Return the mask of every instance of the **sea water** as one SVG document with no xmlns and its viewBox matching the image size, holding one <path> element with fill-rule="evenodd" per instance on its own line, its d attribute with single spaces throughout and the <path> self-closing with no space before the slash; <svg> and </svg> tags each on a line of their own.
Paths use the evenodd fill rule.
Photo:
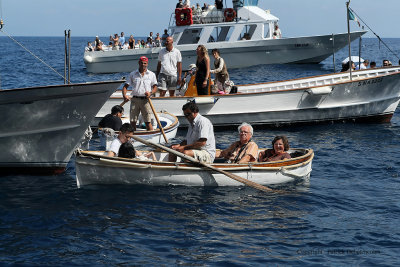
<svg viewBox="0 0 400 267">
<path fill-rule="evenodd" d="M 9 176 L 0 178 L 0 265 L 80 265 L 136 265 L 287 266 L 399 266 L 400 243 L 399 224 L 400 216 L 400 113 L 398 108 L 389 124 L 364 124 L 340 123 L 255 130 L 254 139 L 260 147 L 270 147 L 274 135 L 287 135 L 292 147 L 311 148 L 315 150 L 310 183 L 284 186 L 285 194 L 260 192 L 248 187 L 197 188 L 189 187 L 100 186 L 78 189 L 75 180 L 74 157 L 69 163 L 65 173 L 57 176 Z M 63 83 L 63 79 L 7 38 L 0 36 L 0 82 L 3 89 Z M 282 80 L 330 73 L 334 70 L 332 57 L 317 65 L 265 65 L 230 71 L 231 78 L 237 84 Z M 14 37 L 21 43 L 60 73 L 64 73 L 64 37 Z M 73 37 L 71 48 L 71 81 L 80 82 L 119 79 L 129 73 L 105 74 L 87 74 L 83 62 L 83 51 L 85 44 L 95 38 Z M 383 58 L 388 58 L 395 64 L 399 61 L 374 39 L 364 39 L 362 57 L 381 65 Z M 216 131 L 217 148 L 224 148 L 237 138 L 237 130 Z M 340 71 L 340 61 L 347 56 L 347 48 L 335 54 L 336 71 Z M 399 55 L 400 39 L 385 39 L 393 50 Z M 91 148 L 98 149 L 99 141 L 96 137 L 91 143 Z M 175 142 L 185 137 L 185 130 L 180 130 Z M 353 43 L 353 54 L 357 53 L 358 43 Z"/>
</svg>

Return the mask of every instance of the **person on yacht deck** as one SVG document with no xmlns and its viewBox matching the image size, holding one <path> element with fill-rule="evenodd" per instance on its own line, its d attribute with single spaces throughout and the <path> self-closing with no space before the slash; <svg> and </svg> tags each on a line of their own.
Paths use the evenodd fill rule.
<svg viewBox="0 0 400 267">
<path fill-rule="evenodd" d="M 180 1 L 176 4 L 176 8 L 183 8 L 184 6 L 182 2 L 182 0 L 178 0 Z"/>
<path fill-rule="evenodd" d="M 183 3 L 183 8 L 191 8 L 190 1 L 191 0 L 185 0 Z"/>
<path fill-rule="evenodd" d="M 182 70 L 182 58 L 181 53 L 178 49 L 173 46 L 173 37 L 167 37 L 166 43 L 166 47 L 161 49 L 158 56 L 157 75 L 159 84 L 160 94 L 161 97 L 165 96 L 167 89 L 169 92 L 170 97 L 174 96 L 177 84 L 181 84 Z"/>
<path fill-rule="evenodd" d="M 218 150 L 216 153 L 216 158 L 224 158 L 229 163 L 238 163 L 236 164 L 251 162 L 256 162 L 258 158 L 258 146 L 252 139 L 253 133 L 253 129 L 251 125 L 244 122 L 238 128 L 239 137 L 239 141 L 234 142 L 227 148 L 223 150 Z"/>
<path fill-rule="evenodd" d="M 276 39 L 280 39 L 282 38 L 282 34 L 280 29 L 278 25 L 279 24 L 275 24 L 273 36 L 274 34 L 276 37 Z"/>
<path fill-rule="evenodd" d="M 223 8 L 223 0 L 215 0 L 215 5 L 218 10 L 222 10 Z"/>
<path fill-rule="evenodd" d="M 165 47 L 165 43 L 168 36 L 169 38 L 168 30 L 166 29 L 164 29 L 164 33 L 161 38 L 162 40 L 162 46 Z"/>
<path fill-rule="evenodd" d="M 196 77 L 195 81 L 198 95 L 208 95 L 209 93 L 208 89 L 209 85 L 210 69 L 210 61 L 207 48 L 203 45 L 199 45 L 196 51 L 197 55 L 196 66 L 197 70 L 196 73 Z"/>
<path fill-rule="evenodd" d="M 121 32 L 121 36 L 119 38 L 119 42 L 120 46 L 123 46 L 125 43 L 125 39 L 124 32 Z"/>
<path fill-rule="evenodd" d="M 90 52 L 94 51 L 94 49 L 91 43 L 92 42 L 88 42 L 86 47 L 85 48 L 85 52 Z"/>
<path fill-rule="evenodd" d="M 223 91 L 225 94 L 224 86 L 226 81 L 229 80 L 229 76 L 226 65 L 223 58 L 221 57 L 220 56 L 220 51 L 217 49 L 212 49 L 212 54 L 215 59 L 214 64 L 215 69 L 214 69 L 209 72 L 215 74 L 216 85 L 219 91 Z"/>
</svg>

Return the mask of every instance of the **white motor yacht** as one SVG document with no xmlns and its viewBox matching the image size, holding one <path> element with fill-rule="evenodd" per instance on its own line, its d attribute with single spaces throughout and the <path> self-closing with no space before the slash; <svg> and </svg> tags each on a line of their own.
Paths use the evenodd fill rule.
<svg viewBox="0 0 400 267">
<path fill-rule="evenodd" d="M 214 6 L 209 6 L 207 10 L 200 13 L 193 14 L 191 9 L 176 9 L 170 18 L 169 32 L 174 38 L 174 46 L 182 52 L 182 63 L 184 68 L 196 61 L 196 49 L 198 45 L 204 45 L 210 50 L 215 48 L 219 49 L 227 65 L 231 69 L 263 64 L 310 63 L 319 63 L 348 44 L 348 33 L 300 37 L 282 37 L 274 35 L 275 27 L 278 23 L 279 19 L 268 11 L 258 7 L 258 0 L 232 0 L 233 8 L 218 9 Z M 104 73 L 129 72 L 137 68 L 137 62 L 141 56 L 149 57 L 149 69 L 156 70 L 159 52 L 163 47 L 150 47 L 137 49 L 84 52 L 84 59 L 87 72 L 94 73 Z M 351 42 L 363 35 L 367 31 L 355 31 L 350 34 Z"/>
</svg>

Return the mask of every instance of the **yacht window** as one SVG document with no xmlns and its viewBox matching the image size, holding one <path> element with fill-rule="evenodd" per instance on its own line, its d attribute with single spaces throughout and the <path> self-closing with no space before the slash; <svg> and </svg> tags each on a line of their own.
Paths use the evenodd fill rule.
<svg viewBox="0 0 400 267">
<path fill-rule="evenodd" d="M 194 44 L 198 43 L 199 40 L 202 32 L 202 29 L 200 28 L 194 28 L 192 29 L 188 29 L 184 30 L 180 39 L 178 43 L 179 45 L 186 44 Z"/>
<path fill-rule="evenodd" d="M 221 42 L 228 41 L 233 31 L 233 27 L 229 26 L 225 26 L 221 27 L 214 27 L 214 28 L 209 38 L 208 42 Z"/>
<path fill-rule="evenodd" d="M 240 7 L 247 6 L 258 6 L 258 0 L 233 0 L 232 3 L 233 3 L 233 7 L 236 9 Z"/>
<path fill-rule="evenodd" d="M 257 25 L 253 24 L 254 25 L 246 25 L 244 26 L 242 31 L 240 35 L 239 36 L 238 40 L 251 40 L 254 33 L 256 29 Z"/>
<path fill-rule="evenodd" d="M 270 30 L 269 23 L 265 23 L 264 26 L 264 38 L 270 38 Z"/>
</svg>

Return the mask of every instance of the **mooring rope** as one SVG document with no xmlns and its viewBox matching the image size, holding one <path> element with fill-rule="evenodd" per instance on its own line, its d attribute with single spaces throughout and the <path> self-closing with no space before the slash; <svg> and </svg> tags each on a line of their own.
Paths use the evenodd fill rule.
<svg viewBox="0 0 400 267">
<path fill-rule="evenodd" d="M 64 79 L 66 79 L 65 77 L 52 67 L 40 58 L 37 56 L 27 48 L 16 40 L 10 35 L 7 33 L 2 29 L 0 31 L 16 43 L 25 50 L 42 63 L 46 66 L 52 70 L 58 75 Z"/>
<path fill-rule="evenodd" d="M 398 55 L 397 57 L 397 54 L 391 50 L 387 44 L 382 40 L 380 36 L 375 33 L 365 22 L 354 10 L 349 7 L 350 11 L 354 13 L 357 17 L 359 19 L 360 19 L 363 24 L 378 38 L 379 42 L 382 42 L 391 53 L 398 59 L 400 59 Z"/>
</svg>

